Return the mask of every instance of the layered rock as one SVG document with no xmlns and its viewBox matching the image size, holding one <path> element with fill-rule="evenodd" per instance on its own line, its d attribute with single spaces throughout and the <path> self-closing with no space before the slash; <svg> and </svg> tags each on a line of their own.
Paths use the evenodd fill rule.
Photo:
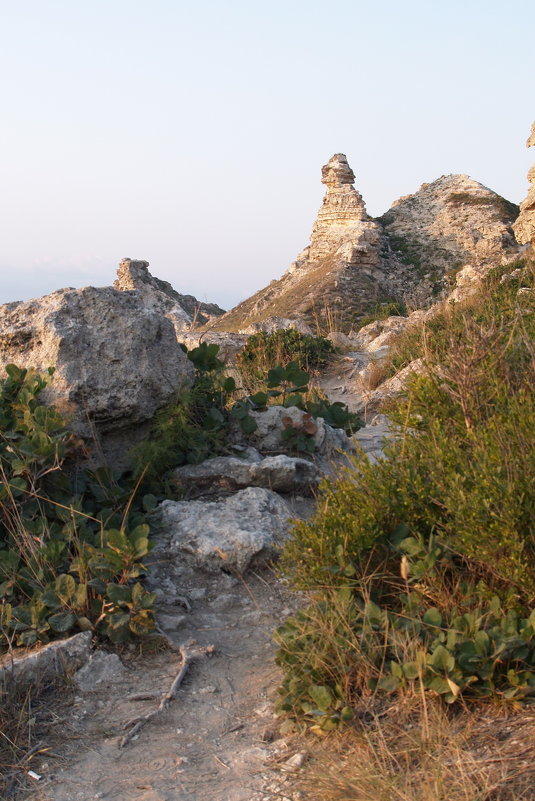
<svg viewBox="0 0 535 801">
<path fill-rule="evenodd" d="M 380 283 L 384 276 L 380 268 L 381 227 L 368 216 L 361 196 L 353 186 L 355 177 L 344 154 L 335 154 L 322 169 L 322 182 L 328 188 L 313 228 L 310 243 L 300 254 L 280 280 L 272 281 L 270 285 L 236 307 L 218 320 L 212 328 L 216 330 L 241 330 L 272 318 L 300 319 L 310 322 L 329 313 L 336 316 L 340 310 L 348 318 L 363 311 L 372 300 L 380 297 Z"/>
<path fill-rule="evenodd" d="M 35 300 L 7 304 L 0 307 L 0 369 L 10 363 L 42 370 L 55 366 L 53 381 L 43 394 L 44 401 L 57 406 L 70 421 L 70 428 L 85 438 L 100 437 L 104 448 L 118 458 L 144 423 L 151 419 L 155 411 L 166 403 L 177 389 L 193 381 L 193 367 L 178 344 L 173 326 L 158 310 L 146 306 L 142 296 L 136 292 L 121 292 L 110 288 L 87 287 L 82 289 L 64 289 Z"/>
<path fill-rule="evenodd" d="M 400 198 L 385 215 L 375 220 L 368 217 L 362 197 L 353 185 L 355 177 L 344 154 L 335 154 L 322 169 L 322 180 L 327 190 L 312 231 L 310 243 L 298 256 L 285 274 L 217 320 L 212 329 L 226 331 L 251 331 L 255 326 L 278 325 L 278 319 L 303 321 L 315 325 L 325 317 L 338 328 L 346 331 L 381 300 L 407 300 L 425 306 L 444 296 L 451 287 L 455 273 L 469 264 L 476 272 L 513 257 L 519 249 L 511 227 L 518 213 L 518 207 L 466 175 L 447 175 L 421 187 L 417 193 Z M 526 200 L 526 213 L 532 207 Z"/>
<path fill-rule="evenodd" d="M 535 245 L 535 163 L 528 172 L 528 180 L 530 184 L 527 197 L 520 205 L 520 214 L 514 226 L 515 235 L 519 243 Z M 535 146 L 535 121 L 532 125 L 531 132 L 526 144 L 527 147 Z"/>
<path fill-rule="evenodd" d="M 168 479 L 170 484 L 182 491 L 187 491 L 189 497 L 231 492 L 249 487 L 263 487 L 279 493 L 303 493 L 308 494 L 318 487 L 321 476 L 319 468 L 313 463 L 301 458 L 290 457 L 284 454 L 262 458 L 258 452 L 251 448 L 245 458 L 229 457 L 216 457 L 195 465 L 186 465 L 173 470 Z"/>
<path fill-rule="evenodd" d="M 207 323 L 213 319 L 224 314 L 224 310 L 215 304 L 199 302 L 194 296 L 180 294 L 167 282 L 153 276 L 148 270 L 149 262 L 125 258 L 120 262 L 114 287 L 118 291 L 136 291 L 148 309 L 152 309 L 167 317 L 172 322 L 177 334 L 187 331 L 193 327 Z"/>
</svg>

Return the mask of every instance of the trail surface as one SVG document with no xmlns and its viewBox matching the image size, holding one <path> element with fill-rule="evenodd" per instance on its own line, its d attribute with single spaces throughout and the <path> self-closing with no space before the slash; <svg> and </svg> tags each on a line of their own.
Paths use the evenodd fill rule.
<svg viewBox="0 0 535 801">
<path fill-rule="evenodd" d="M 193 604 L 189 614 L 175 607 L 177 618 L 184 617 L 172 639 L 181 644 L 214 645 L 214 655 L 194 661 L 168 710 L 148 723 L 131 743 L 119 749 L 124 723 L 153 709 L 158 703 L 160 694 L 168 690 L 180 664 L 179 654 L 167 650 L 123 660 L 127 669 L 91 690 L 78 693 L 62 728 L 62 739 L 54 744 L 55 757 L 45 757 L 40 767 L 43 776 L 37 793 L 31 795 L 41 801 L 88 801 L 94 799 L 129 801 L 271 801 L 275 798 L 300 798 L 286 789 L 293 779 L 278 767 L 296 754 L 297 744 L 280 737 L 272 709 L 280 674 L 274 662 L 273 630 L 291 611 L 292 600 L 280 583 L 267 573 L 248 575 L 246 583 L 224 574 L 216 578 L 197 574 L 196 585 L 185 591 Z M 139 701 L 129 700 L 129 695 L 156 694 L 156 698 Z"/>
</svg>

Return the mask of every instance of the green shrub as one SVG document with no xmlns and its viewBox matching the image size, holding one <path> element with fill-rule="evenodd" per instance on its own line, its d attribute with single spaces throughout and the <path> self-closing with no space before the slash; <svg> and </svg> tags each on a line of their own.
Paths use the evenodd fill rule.
<svg viewBox="0 0 535 801">
<path fill-rule="evenodd" d="M 295 712 L 300 697 L 309 705 L 302 683 L 310 673 L 313 686 L 326 684 L 342 710 L 358 683 L 352 664 L 372 663 L 377 690 L 402 688 L 410 678 L 393 654 L 387 632 L 393 635 L 408 622 L 428 660 L 440 645 L 449 650 L 447 674 L 434 675 L 431 661 L 418 676 L 424 687 L 439 693 L 439 677 L 447 700 L 481 692 L 509 698 L 532 694 L 535 665 L 531 609 L 535 595 L 535 413 L 533 343 L 535 336 L 532 268 L 528 265 L 521 276 L 500 284 L 503 268 L 492 272 L 480 296 L 462 305 L 450 307 L 424 327 L 407 335 L 401 364 L 418 357 L 424 359 L 425 372 L 412 377 L 405 396 L 389 410 L 399 436 L 386 448 L 386 458 L 371 466 L 363 456 L 337 481 L 324 483 L 316 514 L 311 520 L 298 522 L 282 556 L 282 568 L 297 587 L 315 590 L 316 599 L 299 624 L 289 623 L 291 644 L 283 641 L 280 659 L 287 672 L 285 696 Z M 456 673 L 461 651 L 491 640 L 478 680 Z M 408 558 L 417 558 L 418 568 L 411 567 L 414 587 L 409 594 L 399 580 L 399 557 L 393 557 L 393 539 L 402 531 Z M 363 635 L 363 614 L 368 600 L 379 608 L 382 622 L 378 630 L 383 646 L 380 662 L 374 649 L 377 642 Z M 447 638 L 457 619 L 468 613 L 480 621 L 465 639 Z M 439 608 L 444 638 L 431 640 L 425 624 L 431 608 Z M 443 571 L 422 573 L 422 566 L 434 562 L 436 548 L 444 557 Z M 300 627 L 306 629 L 308 654 L 295 645 L 301 640 Z M 349 592 L 341 616 L 338 591 Z M 448 679 L 462 689 L 448 696 Z M 311 665 L 313 647 L 320 655 L 318 664 Z M 340 638 L 350 644 L 347 652 L 340 648 Z M 329 715 L 338 715 L 340 709 L 330 706 Z M 323 674 L 317 665 L 329 665 Z"/>
<path fill-rule="evenodd" d="M 107 471 L 66 471 L 65 464 L 73 454 L 74 440 L 65 430 L 61 416 L 54 410 L 39 403 L 39 395 L 51 376 L 8 365 L 6 378 L 0 381 L 0 649 L 10 644 L 29 645 L 79 630 L 94 629 L 118 643 L 153 628 L 152 597 L 136 580 L 144 569 L 140 560 L 147 554 L 149 528 L 142 513 L 132 503 L 132 491 L 121 488 Z"/>
<path fill-rule="evenodd" d="M 245 389 L 250 392 L 257 390 L 263 382 L 266 373 L 277 365 L 285 367 L 291 362 L 296 362 L 301 370 L 309 372 L 317 370 L 324 366 L 334 349 L 330 340 L 323 337 L 302 334 L 294 329 L 281 329 L 270 333 L 260 332 L 249 337 L 243 350 L 238 356 L 237 363 Z"/>
<path fill-rule="evenodd" d="M 459 700 L 498 698 L 508 701 L 535 700 L 535 610 L 524 616 L 504 607 L 496 595 L 487 601 L 480 598 L 476 586 L 455 585 L 455 560 L 435 541 L 424 542 L 413 537 L 406 537 L 391 549 L 399 557 L 403 556 L 406 580 L 401 581 L 367 578 L 366 582 L 346 576 L 346 586 L 328 590 L 305 609 L 290 618 L 275 632 L 279 647 L 277 662 L 285 671 L 285 679 L 279 693 L 278 711 L 294 720 L 304 719 L 325 731 L 351 718 L 353 707 L 361 695 L 399 692 L 414 693 L 429 691 L 451 704 Z"/>
</svg>

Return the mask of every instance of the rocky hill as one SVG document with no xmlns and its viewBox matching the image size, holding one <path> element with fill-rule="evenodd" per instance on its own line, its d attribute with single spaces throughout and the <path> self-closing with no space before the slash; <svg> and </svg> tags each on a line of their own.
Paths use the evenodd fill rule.
<svg viewBox="0 0 535 801">
<path fill-rule="evenodd" d="M 386 214 L 375 220 L 368 215 L 361 195 L 354 187 L 355 176 L 344 154 L 335 154 L 322 169 L 322 181 L 327 190 L 312 231 L 310 243 L 298 256 L 283 276 L 241 303 L 207 327 L 214 331 L 240 331 L 260 322 L 268 325 L 272 317 L 290 318 L 313 323 L 331 315 L 337 328 L 346 329 L 379 302 L 394 299 L 428 305 L 447 289 L 454 273 L 468 264 L 479 266 L 496 262 L 515 254 L 519 250 L 511 227 L 519 208 L 466 175 L 443 176 L 430 184 L 424 184 L 419 191 L 399 199 Z"/>
</svg>

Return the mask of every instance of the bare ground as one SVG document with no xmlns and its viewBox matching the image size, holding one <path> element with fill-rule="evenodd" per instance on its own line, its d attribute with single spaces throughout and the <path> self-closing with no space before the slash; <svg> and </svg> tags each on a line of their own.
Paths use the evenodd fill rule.
<svg viewBox="0 0 535 801">
<path fill-rule="evenodd" d="M 180 664 L 179 654 L 168 649 L 141 655 L 131 650 L 123 660 L 128 670 L 84 693 L 77 691 L 72 707 L 66 710 L 61 739 L 49 743 L 51 751 L 32 761 L 32 769 L 42 776 L 29 796 L 40 801 L 88 801 L 92 799 L 119 799 L 123 801 L 266 801 L 300 798 L 289 789 L 293 776 L 284 772 L 284 763 L 299 750 L 297 741 L 280 737 L 272 708 L 280 676 L 274 661 L 272 632 L 295 607 L 295 600 L 269 572 L 249 574 L 245 582 L 231 576 L 208 577 L 202 573 L 193 576 L 189 590 L 207 590 L 204 598 L 195 601 L 172 638 L 178 645 L 214 645 L 214 654 L 194 661 L 168 710 L 148 723 L 131 743 L 121 749 L 119 745 L 127 721 L 145 714 L 158 705 L 160 695 L 168 690 Z M 129 696 L 143 694 L 156 695 L 146 700 L 129 700 Z M 182 617 L 184 610 L 175 608 L 175 614 Z"/>
</svg>

